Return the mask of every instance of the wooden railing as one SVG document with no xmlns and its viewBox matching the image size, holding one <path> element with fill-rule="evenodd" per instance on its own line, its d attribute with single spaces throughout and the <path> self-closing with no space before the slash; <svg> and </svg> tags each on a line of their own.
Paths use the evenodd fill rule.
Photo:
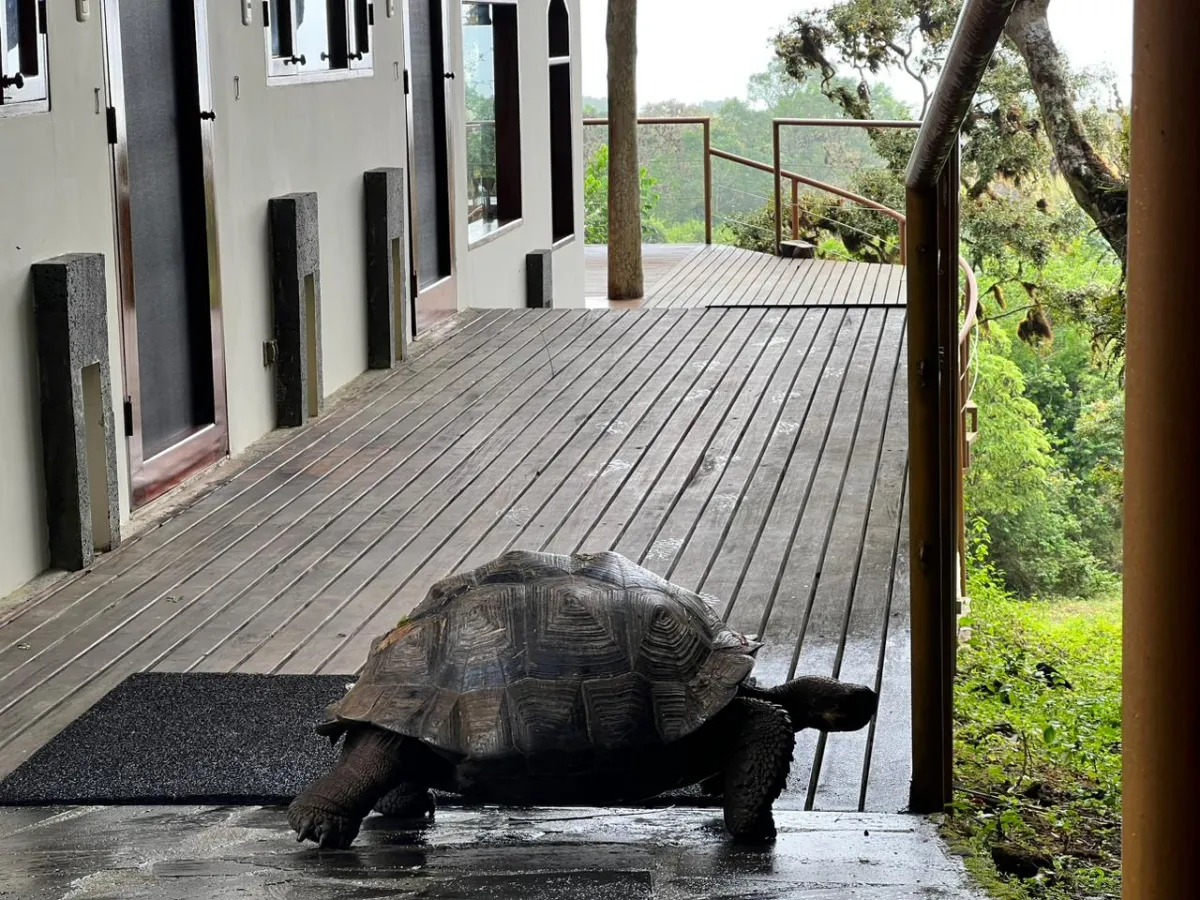
<svg viewBox="0 0 1200 900">
<path fill-rule="evenodd" d="M 977 295 L 973 277 L 968 274 L 968 303 L 964 322 L 959 323 L 959 139 L 962 126 L 1015 0 L 967 0 L 960 14 L 939 81 L 918 134 L 906 176 L 906 208 L 910 249 L 908 264 L 909 498 L 911 572 L 912 772 L 909 809 L 922 813 L 943 811 L 953 798 L 953 683 L 956 661 L 958 615 L 964 578 L 962 566 L 963 470 L 969 459 L 969 434 L 964 421 L 969 408 L 969 386 L 966 382 Z"/>
</svg>

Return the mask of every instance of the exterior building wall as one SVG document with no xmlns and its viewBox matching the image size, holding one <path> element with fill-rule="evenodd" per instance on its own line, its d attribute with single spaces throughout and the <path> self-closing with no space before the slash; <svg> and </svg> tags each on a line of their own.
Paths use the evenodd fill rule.
<svg viewBox="0 0 1200 900">
<path fill-rule="evenodd" d="M 207 21 L 212 109 L 213 190 L 219 277 L 214 294 L 221 307 L 230 452 L 235 456 L 275 427 L 274 372 L 263 363 L 263 342 L 273 337 L 267 200 L 293 191 L 319 194 L 323 386 L 328 396 L 366 370 L 366 289 L 364 272 L 363 171 L 382 166 L 408 166 L 404 86 L 405 48 L 402 1 L 389 18 L 385 0 L 375 0 L 373 75 L 318 83 L 268 84 L 261 2 L 254 4 L 252 25 L 243 24 L 237 5 L 207 0 Z M 0 433 L 0 598 L 19 587 L 49 565 L 30 266 L 69 251 L 102 253 L 106 264 L 115 423 L 123 422 L 123 380 L 113 171 L 104 110 L 107 102 L 103 3 L 93 2 L 89 21 L 77 22 L 74 3 L 47 3 L 51 111 L 0 119 Z M 525 306 L 525 253 L 551 246 L 547 24 L 547 0 L 519 0 L 523 196 L 521 222 L 491 241 L 471 248 L 466 238 L 465 135 L 461 81 L 451 88 L 448 109 L 458 308 Z M 581 78 L 577 51 L 572 65 L 577 237 L 555 249 L 554 268 L 555 305 L 583 305 L 583 252 Z M 122 525 L 131 518 L 127 440 L 117 434 Z M 460 16 L 457 0 L 446 0 L 451 65 L 461 65 Z M 579 0 L 570 0 L 573 50 L 579 45 Z"/>
</svg>

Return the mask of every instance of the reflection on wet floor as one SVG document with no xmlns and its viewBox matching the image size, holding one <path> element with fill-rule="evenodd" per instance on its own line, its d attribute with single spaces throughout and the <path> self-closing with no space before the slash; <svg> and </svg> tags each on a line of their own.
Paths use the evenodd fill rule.
<svg viewBox="0 0 1200 900">
<path fill-rule="evenodd" d="M 434 823 L 421 826 L 371 817 L 350 851 L 329 852 L 293 843 L 282 809 L 190 807 L 94 807 L 75 809 L 0 809 L 0 896 L 32 900 L 194 900 L 366 900 L 370 898 L 522 898 L 526 900 L 591 900 L 776 898 L 894 900 L 903 897 L 974 898 L 958 861 L 947 854 L 930 824 L 917 816 L 779 812 L 779 839 L 767 849 L 742 848 L 726 839 L 718 815 L 710 810 L 439 810 Z"/>
</svg>

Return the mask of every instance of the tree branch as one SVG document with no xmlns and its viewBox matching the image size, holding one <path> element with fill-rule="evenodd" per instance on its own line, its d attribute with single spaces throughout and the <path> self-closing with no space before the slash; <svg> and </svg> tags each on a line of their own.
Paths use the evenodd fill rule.
<svg viewBox="0 0 1200 900">
<path fill-rule="evenodd" d="M 1047 11 L 1050 0 L 1020 0 L 1009 19 L 1005 31 L 1026 64 L 1042 114 L 1047 135 L 1052 145 L 1060 171 L 1080 206 L 1093 220 L 1106 241 L 1124 264 L 1127 250 L 1128 183 L 1089 141 L 1081 118 L 1075 106 L 1076 99 L 1070 82 L 1067 62 L 1055 44 L 1048 24 Z"/>
</svg>

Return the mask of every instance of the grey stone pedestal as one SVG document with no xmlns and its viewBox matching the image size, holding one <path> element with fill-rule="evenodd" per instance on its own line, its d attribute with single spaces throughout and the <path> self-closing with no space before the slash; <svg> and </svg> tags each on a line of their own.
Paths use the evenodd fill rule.
<svg viewBox="0 0 1200 900">
<path fill-rule="evenodd" d="M 39 376 L 43 459 L 50 558 L 52 567 L 74 571 L 90 566 L 97 550 L 110 550 L 120 543 L 120 528 L 116 446 L 108 336 L 105 261 L 103 255 L 78 253 L 60 256 L 34 265 L 32 271 Z"/>
<path fill-rule="evenodd" d="M 278 427 L 295 427 L 320 414 L 323 407 L 323 389 L 321 347 L 320 261 L 317 193 L 291 193 L 269 200 L 272 264 L 272 295 L 277 353 L 275 378 Z"/>
</svg>

